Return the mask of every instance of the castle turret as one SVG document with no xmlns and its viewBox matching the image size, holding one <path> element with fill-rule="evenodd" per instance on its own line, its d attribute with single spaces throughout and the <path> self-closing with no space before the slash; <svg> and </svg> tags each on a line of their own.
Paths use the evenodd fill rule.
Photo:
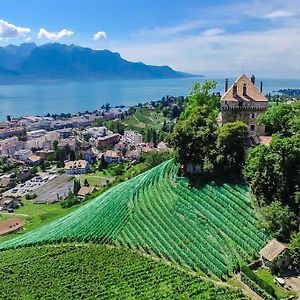
<svg viewBox="0 0 300 300">
<path fill-rule="evenodd" d="M 259 115 L 267 110 L 268 105 L 268 101 L 262 93 L 262 89 L 263 85 L 261 81 L 260 87 L 260 91 L 256 88 L 255 83 L 255 76 L 251 76 L 251 81 L 247 76 L 243 74 L 233 84 L 223 95 L 221 99 L 221 104 L 222 124 L 238 120 L 242 121 L 248 125 L 249 130 L 250 134 L 265 135 L 265 129 L 263 125 L 258 124 L 257 119 Z"/>
</svg>

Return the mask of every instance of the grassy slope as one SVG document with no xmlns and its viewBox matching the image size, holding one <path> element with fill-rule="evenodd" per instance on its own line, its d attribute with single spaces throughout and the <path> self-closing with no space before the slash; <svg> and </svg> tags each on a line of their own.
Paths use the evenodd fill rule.
<svg viewBox="0 0 300 300">
<path fill-rule="evenodd" d="M 232 299 L 247 299 L 237 289 L 222 287 L 217 287 L 197 277 L 172 267 L 135 254 L 131 252 L 99 245 L 86 244 L 83 246 L 65 245 L 58 246 L 47 246 L 9 250 L 1 253 L 0 270 L 0 299 L 8 299 L 110 299 L 203 299 L 221 300 Z"/>
<path fill-rule="evenodd" d="M 284 289 L 278 284 L 277 285 L 274 281 L 274 277 L 270 272 L 269 270 L 265 269 L 259 269 L 256 273 L 257 275 L 267 283 L 274 288 L 276 296 L 279 298 L 277 299 L 285 299 L 289 297 L 290 296 L 295 296 L 295 293 L 292 291 L 288 291 Z"/>
<path fill-rule="evenodd" d="M 127 129 L 131 129 L 134 130 L 139 131 L 142 129 L 152 128 L 157 130 L 161 129 L 163 124 L 166 119 L 161 113 L 156 113 L 155 111 L 148 108 L 137 108 L 137 112 L 133 113 L 135 114 L 126 118 L 122 121 L 125 125 Z"/>
<path fill-rule="evenodd" d="M 249 200 L 248 190 L 244 186 L 225 184 L 218 186 L 208 184 L 198 189 L 188 187 L 187 181 L 176 176 L 177 167 L 172 161 L 168 161 L 134 178 L 116 186 L 67 216 L 57 221 L 12 240 L 0 244 L 0 249 L 29 245 L 72 241 L 81 242 L 89 241 L 114 244 L 124 246 L 149 253 L 150 255 L 162 257 L 187 268 L 215 275 L 219 277 L 231 270 L 237 265 L 239 260 L 248 259 L 260 249 L 265 243 L 265 236 L 257 229 L 254 211 Z"/>
</svg>

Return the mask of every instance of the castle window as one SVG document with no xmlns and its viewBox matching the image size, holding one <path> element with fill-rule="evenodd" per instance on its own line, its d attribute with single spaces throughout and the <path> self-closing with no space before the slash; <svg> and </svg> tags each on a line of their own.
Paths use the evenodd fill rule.
<svg viewBox="0 0 300 300">
<path fill-rule="evenodd" d="M 256 115 L 255 113 L 251 113 L 250 115 L 251 119 L 255 119 Z"/>
<path fill-rule="evenodd" d="M 250 130 L 253 131 L 255 131 L 255 125 L 253 124 L 250 125 Z"/>
</svg>

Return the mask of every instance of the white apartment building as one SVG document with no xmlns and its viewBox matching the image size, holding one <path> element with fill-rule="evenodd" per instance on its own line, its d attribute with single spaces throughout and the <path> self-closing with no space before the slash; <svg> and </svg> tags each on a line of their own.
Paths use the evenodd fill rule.
<svg viewBox="0 0 300 300">
<path fill-rule="evenodd" d="M 34 148 L 39 149 L 51 150 L 53 146 L 53 142 L 60 139 L 60 135 L 59 133 L 55 131 L 38 130 L 36 131 L 28 132 L 27 134 L 28 140 L 26 143 L 26 149 L 30 149 Z"/>
<path fill-rule="evenodd" d="M 124 133 L 124 137 L 126 141 L 133 145 L 135 145 L 143 143 L 143 138 L 141 134 L 135 132 L 130 130 L 131 131 L 125 131 Z"/>
</svg>

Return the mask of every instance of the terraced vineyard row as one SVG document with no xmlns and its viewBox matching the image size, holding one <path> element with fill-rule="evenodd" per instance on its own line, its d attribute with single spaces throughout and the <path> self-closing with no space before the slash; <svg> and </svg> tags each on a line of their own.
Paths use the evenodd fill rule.
<svg viewBox="0 0 300 300">
<path fill-rule="evenodd" d="M 256 226 L 255 214 L 250 202 L 247 188 L 241 185 L 225 184 L 218 186 L 211 183 L 198 189 L 189 187 L 186 179 L 176 177 L 177 167 L 173 161 L 168 161 L 153 169 L 113 188 L 78 210 L 66 217 L 42 228 L 1 244 L 0 249 L 38 244 L 79 241 L 89 241 L 114 244 L 127 247 L 161 257 L 191 269 L 198 270 L 220 277 L 232 270 L 237 266 L 239 260 L 243 260 L 249 258 L 264 246 L 266 237 L 260 232 Z"/>
<path fill-rule="evenodd" d="M 205 282 L 198 277 L 190 275 L 171 267 L 120 249 L 110 249 L 104 246 L 88 244 L 81 246 L 65 244 L 59 246 L 51 246 L 33 247 L 1 252 L 0 271 L 1 280 L 0 285 L 0 299 L 73 299 L 155 299 L 188 299 L 217 300 L 246 299 L 241 292 L 233 288 L 221 287 L 216 287 L 210 283 Z"/>
</svg>

